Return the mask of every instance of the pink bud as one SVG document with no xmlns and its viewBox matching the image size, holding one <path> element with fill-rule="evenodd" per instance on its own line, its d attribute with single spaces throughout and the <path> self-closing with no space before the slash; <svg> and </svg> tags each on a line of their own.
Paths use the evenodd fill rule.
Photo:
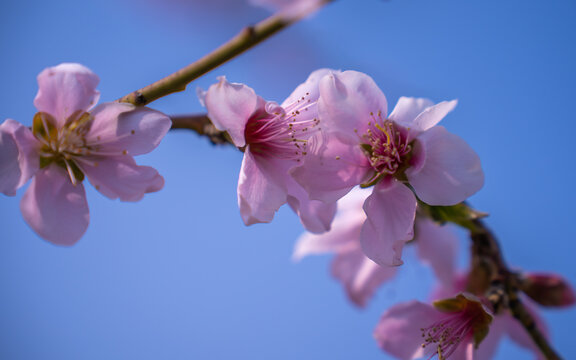
<svg viewBox="0 0 576 360">
<path fill-rule="evenodd" d="M 539 304 L 543 306 L 556 307 L 565 307 L 573 305 L 576 301 L 576 298 L 573 290 L 569 283 L 562 277 L 556 274 L 542 273 L 527 273 L 522 280 L 521 288 L 527 295 Z"/>
</svg>

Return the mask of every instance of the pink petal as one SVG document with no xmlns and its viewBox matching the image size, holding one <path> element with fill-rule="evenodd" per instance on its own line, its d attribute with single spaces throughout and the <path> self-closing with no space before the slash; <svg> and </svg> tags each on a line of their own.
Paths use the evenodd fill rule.
<svg viewBox="0 0 576 360">
<path fill-rule="evenodd" d="M 159 191 L 163 188 L 164 180 L 162 176 L 152 167 L 137 165 L 131 156 L 125 155 L 126 156 L 90 158 L 80 158 L 79 166 L 88 178 L 93 186 L 102 194 L 111 199 L 119 199 L 123 201 L 138 201 L 147 193 Z"/>
<path fill-rule="evenodd" d="M 39 90 L 34 102 L 38 111 L 45 112 L 53 116 L 57 122 L 57 127 L 61 128 L 72 114 L 78 111 L 84 112 L 88 110 L 97 103 L 100 94 L 96 89 L 100 79 L 90 70 L 82 65 L 73 63 L 64 63 L 57 66 L 48 68 L 42 71 L 38 77 Z"/>
<path fill-rule="evenodd" d="M 304 190 L 292 179 L 288 178 L 289 182 L 289 187 L 287 201 L 290 206 L 299 217 L 304 227 L 309 231 L 315 233 L 321 233 L 329 230 L 336 211 L 336 202 L 326 203 L 316 200 L 310 200 Z"/>
<path fill-rule="evenodd" d="M 345 213 L 344 217 L 340 212 L 335 220 L 331 230 L 322 234 L 314 234 L 306 233 L 301 236 L 296 244 L 293 256 L 293 260 L 299 260 L 305 256 L 330 252 L 343 253 L 341 252 L 355 251 L 361 248 L 359 240 L 361 229 L 366 217 L 361 208 L 360 211 L 353 214 Z"/>
<path fill-rule="evenodd" d="M 411 127 L 415 119 L 427 108 L 435 104 L 431 101 L 424 98 L 400 97 L 395 107 L 392 112 L 388 117 L 391 120 L 405 127 Z"/>
<path fill-rule="evenodd" d="M 330 69 L 320 69 L 311 73 L 305 82 L 299 85 L 286 100 L 282 103 L 282 107 L 285 108 L 299 101 L 304 97 L 306 101 L 310 100 L 310 104 L 318 100 L 320 94 L 319 91 L 319 83 L 322 78 L 327 75 L 334 71 Z"/>
<path fill-rule="evenodd" d="M 494 317 L 492 322 L 490 325 L 488 335 L 484 339 L 479 345 L 475 352 L 475 357 L 478 359 L 492 359 L 497 349 L 500 342 L 503 338 L 506 331 L 506 328 L 509 316 L 507 315 L 499 315 Z M 457 355 L 456 351 L 453 356 Z"/>
<path fill-rule="evenodd" d="M 355 251 L 340 252 L 335 258 L 332 263 L 332 275 L 342 283 L 350 300 L 356 305 L 360 307 L 365 307 L 367 303 L 373 296 L 380 285 L 394 277 L 397 269 L 396 267 L 384 267 L 379 265 L 368 259 L 359 248 Z"/>
<path fill-rule="evenodd" d="M 413 359 L 423 352 L 421 346 L 423 342 L 422 333 L 421 329 L 427 327 L 441 319 L 443 315 L 431 306 L 417 301 L 412 301 L 393 306 L 383 314 L 374 332 L 374 336 L 380 347 L 388 353 L 400 359 L 405 360 Z"/>
<path fill-rule="evenodd" d="M 89 222 L 89 212 L 84 189 L 81 183 L 75 186 L 70 181 L 66 172 L 56 165 L 52 165 L 37 172 L 31 184 L 22 198 L 20 206 L 24 219 L 37 234 L 46 240 L 58 245 L 73 245 L 80 239 L 87 229 Z"/>
<path fill-rule="evenodd" d="M 275 213 L 287 200 L 287 190 L 285 182 L 285 178 L 287 170 L 282 162 L 255 156 L 250 151 L 248 146 L 245 152 L 240 173 L 238 185 L 238 200 L 242 219 L 246 225 L 251 225 L 256 223 L 269 222 L 273 219 Z"/>
<path fill-rule="evenodd" d="M 450 112 L 454 109 L 457 104 L 457 100 L 453 100 L 451 101 L 445 101 L 429 107 L 425 109 L 415 118 L 410 126 L 414 129 L 420 131 L 425 131 L 436 125 L 439 122 Z"/>
<path fill-rule="evenodd" d="M 308 193 L 311 199 L 320 200 L 328 203 L 336 201 L 347 193 L 355 186 L 366 180 L 371 168 L 365 155 L 359 146 L 346 143 L 335 134 L 326 137 L 326 139 L 323 144 L 317 152 L 310 152 L 306 155 L 305 160 L 303 165 L 292 170 L 291 174 L 294 178 Z M 318 136 L 314 139 L 319 142 Z"/>
<path fill-rule="evenodd" d="M 501 320 L 504 322 L 503 326 L 508 336 L 517 344 L 524 348 L 532 351 L 536 355 L 536 359 L 540 360 L 544 360 L 545 358 L 524 327 L 515 319 L 509 315 L 503 315 Z M 523 302 L 529 312 L 534 320 L 537 328 L 541 331 L 546 338 L 549 339 L 549 330 L 544 320 L 540 315 L 535 306 L 527 299 L 523 298 Z"/>
<path fill-rule="evenodd" d="M 382 266 L 398 266 L 403 263 L 401 259 L 402 251 L 405 242 L 413 238 L 413 228 L 417 202 L 413 193 L 406 186 L 394 180 L 387 183 L 381 182 L 376 185 L 372 193 L 366 200 L 364 207 L 367 219 L 362 229 L 361 238 L 361 243 L 364 253 L 371 259 Z"/>
<path fill-rule="evenodd" d="M 458 239 L 449 226 L 441 226 L 426 218 L 417 217 L 415 223 L 415 241 L 418 255 L 423 262 L 429 264 L 432 268 L 440 282 L 446 287 L 452 287 L 455 276 L 456 266 L 455 261 L 457 257 L 457 249 Z"/>
<path fill-rule="evenodd" d="M 208 112 L 208 116 L 217 129 L 227 131 L 235 145 L 239 147 L 246 145 L 244 136 L 246 123 L 252 115 L 257 109 L 258 105 L 263 101 L 255 94 L 254 90 L 245 85 L 236 83 L 230 83 L 222 76 L 217 84 L 213 84 L 208 90 L 205 95 L 204 102 Z"/>
<path fill-rule="evenodd" d="M 171 121 L 169 117 L 160 112 L 144 107 L 135 107 L 134 105 L 123 103 L 106 103 L 98 106 L 91 112 L 94 119 L 88 135 L 88 139 L 89 145 L 100 145 L 101 151 L 108 154 L 121 155 L 125 152 L 133 156 L 147 153 L 156 148 L 171 126 Z"/>
<path fill-rule="evenodd" d="M 368 127 L 368 123 L 380 114 L 385 119 L 387 112 L 387 102 L 385 96 L 369 75 L 353 71 L 346 71 L 341 73 L 332 73 L 322 78 L 320 82 L 320 89 L 319 112 L 323 128 L 329 131 L 336 131 L 341 133 L 357 144 L 360 142 L 358 136 L 364 134 Z"/>
<path fill-rule="evenodd" d="M 431 205 L 453 205 L 463 201 L 476 192 L 483 186 L 484 176 L 478 156 L 466 142 L 458 136 L 449 132 L 439 125 L 422 133 L 418 136 L 414 150 L 419 165 L 407 169 L 406 174 L 418 197 L 423 201 Z"/>
<path fill-rule="evenodd" d="M 15 195 L 17 189 L 24 185 L 39 168 L 39 158 L 36 151 L 38 143 L 29 129 L 16 121 L 9 119 L 0 124 L 0 192 L 10 196 Z"/>
</svg>

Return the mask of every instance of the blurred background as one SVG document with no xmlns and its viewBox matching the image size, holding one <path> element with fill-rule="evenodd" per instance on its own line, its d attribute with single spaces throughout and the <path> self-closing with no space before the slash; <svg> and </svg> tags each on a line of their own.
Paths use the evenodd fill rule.
<svg viewBox="0 0 576 360">
<path fill-rule="evenodd" d="M 231 147 L 214 147 L 194 133 L 183 130 L 170 132 L 156 151 L 136 161 L 157 168 L 167 181 L 164 189 L 136 203 L 110 201 L 86 185 L 92 220 L 85 236 L 72 248 L 57 247 L 39 238 L 25 224 L 19 212 L 20 189 L 16 197 L 0 197 L 0 359 L 388 359 L 372 339 L 372 331 L 384 310 L 401 300 L 426 299 L 434 280 L 429 269 L 419 263 L 409 250 L 398 278 L 382 288 L 364 311 L 353 307 L 329 272 L 330 256 L 310 257 L 297 264 L 290 260 L 294 243 L 303 230 L 296 216 L 287 207 L 280 210 L 273 223 L 244 227 L 237 208 L 236 187 L 242 154 Z M 469 142 L 481 157 L 486 175 L 485 188 L 469 200 L 477 209 L 491 213 L 487 221 L 500 239 L 508 262 L 519 269 L 560 273 L 572 282 L 576 281 L 574 208 L 576 179 L 574 99 L 576 95 L 576 3 L 570 0 L 489 0 L 480 2 L 396 0 L 340 0 L 190 85 L 187 90 L 151 104 L 168 115 L 204 112 L 195 95 L 196 87 L 208 88 L 220 74 L 253 87 L 264 98 L 281 102 L 311 71 L 323 67 L 369 73 L 387 94 L 391 109 L 399 96 L 427 97 L 437 102 L 457 98 L 459 107 L 443 120 L 443 125 Z M 7 0 L 0 3 L 0 122 L 9 117 L 30 126 L 35 110 L 36 76 L 42 69 L 64 62 L 81 62 L 100 76 L 101 101 L 111 101 L 174 72 L 220 45 L 244 27 L 270 15 L 266 9 L 252 7 L 243 0 L 121 0 L 73 1 Z M 566 359 L 576 358 L 572 336 L 576 320 L 576 309 L 541 311 L 549 326 L 552 343 Z M 504 340 L 496 359 L 533 358 L 532 354 Z M 468 243 L 461 232 L 460 265 L 467 265 Z"/>
</svg>

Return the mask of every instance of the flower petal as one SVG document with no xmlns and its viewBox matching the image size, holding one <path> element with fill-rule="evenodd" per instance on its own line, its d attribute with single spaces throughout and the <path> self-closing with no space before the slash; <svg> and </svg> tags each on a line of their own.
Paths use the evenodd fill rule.
<svg viewBox="0 0 576 360">
<path fill-rule="evenodd" d="M 277 161 L 253 155 L 248 147 L 245 152 L 239 177 L 238 188 L 238 200 L 242 219 L 246 225 L 251 225 L 256 223 L 269 222 L 273 219 L 275 213 L 287 200 L 287 190 L 284 177 L 286 176 L 287 169 L 282 165 L 291 165 L 287 162 L 281 163 L 281 161 Z"/>
<path fill-rule="evenodd" d="M 366 157 L 359 146 L 350 144 L 342 141 L 336 134 L 330 134 L 325 140 L 318 151 L 310 151 L 306 156 L 303 165 L 292 170 L 291 174 L 294 178 L 308 193 L 311 199 L 320 200 L 328 203 L 336 201 L 347 193 L 355 186 L 367 180 L 368 172 L 371 168 Z M 319 136 L 317 135 L 315 141 Z"/>
<path fill-rule="evenodd" d="M 418 197 L 423 201 L 431 205 L 453 205 L 463 201 L 476 192 L 483 186 L 484 176 L 478 156 L 466 142 L 458 136 L 449 132 L 441 126 L 436 126 L 420 134 L 417 139 L 414 150 L 416 157 L 420 158 L 420 164 L 407 169 L 406 174 Z"/>
<path fill-rule="evenodd" d="M 310 200 L 302 187 L 289 178 L 289 188 L 287 200 L 288 203 L 293 210 L 299 216 L 302 223 L 306 230 L 315 233 L 322 233 L 329 230 L 336 211 L 336 202 L 327 203 L 317 200 Z"/>
<path fill-rule="evenodd" d="M 392 112 L 388 117 L 391 120 L 405 127 L 411 127 L 415 119 L 427 108 L 435 104 L 431 101 L 424 98 L 400 97 L 395 107 Z"/>
<path fill-rule="evenodd" d="M 210 119 L 218 130 L 227 131 L 235 145 L 239 147 L 246 145 L 244 136 L 246 124 L 263 100 L 256 95 L 253 89 L 243 84 L 233 83 L 229 83 L 223 75 L 217 84 L 211 85 L 205 95 L 204 102 Z"/>
<path fill-rule="evenodd" d="M 396 273 L 397 268 L 380 266 L 365 256 L 359 248 L 354 251 L 340 252 L 332 262 L 332 275 L 341 282 L 345 288 L 349 299 L 356 305 L 360 307 L 365 307 L 367 303 L 373 296 L 380 285 L 394 277 Z"/>
<path fill-rule="evenodd" d="M 419 353 L 422 353 L 422 329 L 438 321 L 443 317 L 442 313 L 436 310 L 432 306 L 416 301 L 401 303 L 392 307 L 383 314 L 374 332 L 374 336 L 381 349 L 402 360 L 408 360 L 416 358 Z"/>
<path fill-rule="evenodd" d="M 368 218 L 363 227 L 360 240 L 364 253 L 371 259 L 382 266 L 398 266 L 403 263 L 401 259 L 402 251 L 405 242 L 413 238 L 413 228 L 417 202 L 413 193 L 406 186 L 392 179 L 389 183 L 380 182 L 374 189 L 372 193 L 366 200 L 363 208 Z"/>
<path fill-rule="evenodd" d="M 305 82 L 299 85 L 292 93 L 282 104 L 282 108 L 286 108 L 303 100 L 313 102 L 317 101 L 320 95 L 319 88 L 319 83 L 322 78 L 331 73 L 335 70 L 327 69 L 320 69 L 311 73 Z"/>
<path fill-rule="evenodd" d="M 429 264 L 444 287 L 452 287 L 456 269 L 455 259 L 457 258 L 457 248 L 458 240 L 454 232 L 450 230 L 449 226 L 441 226 L 426 218 L 421 217 L 417 217 L 415 223 L 415 236 L 414 241 L 417 247 L 417 254 L 423 262 Z"/>
<path fill-rule="evenodd" d="M 457 100 L 453 100 L 451 101 L 445 101 L 429 107 L 423 110 L 414 120 L 410 126 L 414 129 L 420 131 L 425 131 L 436 125 L 439 122 L 450 112 L 454 109 L 457 104 Z"/>
<path fill-rule="evenodd" d="M 79 111 L 83 112 L 87 111 L 96 104 L 99 98 L 100 94 L 96 89 L 99 82 L 99 77 L 89 69 L 82 65 L 74 63 L 64 63 L 57 66 L 48 68 L 42 71 L 38 76 L 39 90 L 35 99 L 34 103 L 38 111 L 45 112 L 53 116 L 57 123 L 57 127 L 61 128 L 72 114 Z"/>
<path fill-rule="evenodd" d="M 330 252 L 341 253 L 360 249 L 360 245 L 359 241 L 361 229 L 366 217 L 361 208 L 360 211 L 353 214 L 346 212 L 347 216 L 342 216 L 340 212 L 335 221 L 331 230 L 322 234 L 317 234 L 305 233 L 297 241 L 293 255 L 293 260 L 299 260 L 306 256 Z"/>
<path fill-rule="evenodd" d="M 385 96 L 369 75 L 354 71 L 346 71 L 341 73 L 333 72 L 320 80 L 320 87 L 319 114 L 325 130 L 341 132 L 345 136 L 358 143 L 358 135 L 364 134 L 368 127 L 368 123 L 380 114 L 385 117 L 387 113 L 387 102 Z"/>
<path fill-rule="evenodd" d="M 123 156 L 98 158 L 82 158 L 78 159 L 80 168 L 88 178 L 93 186 L 102 194 L 111 199 L 119 199 L 123 201 L 139 201 L 147 193 L 159 191 L 163 188 L 164 180 L 162 176 L 152 167 L 137 165 L 130 155 Z"/>
<path fill-rule="evenodd" d="M 540 360 L 544 360 L 545 358 L 524 327 L 515 319 L 511 316 L 507 315 L 508 316 L 501 316 L 504 323 L 503 325 L 508 336 L 517 344 L 524 348 L 532 351 L 536 355 L 536 359 Z M 528 311 L 534 320 L 536 326 L 545 337 L 549 339 L 549 330 L 544 320 L 540 315 L 536 308 L 530 300 L 523 298 L 523 301 Z"/>
<path fill-rule="evenodd" d="M 58 245 L 73 245 L 80 239 L 87 229 L 89 222 L 89 211 L 83 184 L 72 185 L 66 172 L 55 164 L 37 172 L 31 184 L 22 198 L 20 206 L 24 219 L 37 234 L 46 240 Z"/>
<path fill-rule="evenodd" d="M 24 185 L 39 168 L 39 158 L 36 154 L 36 148 L 38 143 L 29 129 L 16 121 L 9 119 L 0 124 L 0 192 L 10 196 L 15 195 L 17 189 Z"/>
<path fill-rule="evenodd" d="M 133 156 L 147 153 L 156 148 L 171 126 L 171 121 L 169 117 L 160 112 L 144 107 L 135 107 L 134 105 L 123 103 L 106 103 L 98 106 L 91 112 L 94 119 L 88 135 L 88 141 L 89 145 L 93 145 L 97 144 L 101 147 L 101 151 L 107 154 L 121 155 L 125 152 Z"/>
</svg>

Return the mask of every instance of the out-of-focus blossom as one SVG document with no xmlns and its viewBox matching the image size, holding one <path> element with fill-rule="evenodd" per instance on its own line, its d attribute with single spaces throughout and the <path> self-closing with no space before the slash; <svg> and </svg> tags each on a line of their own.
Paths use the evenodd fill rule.
<svg viewBox="0 0 576 360">
<path fill-rule="evenodd" d="M 370 77 L 362 73 L 351 71 L 327 74 L 320 82 L 319 114 L 327 140 L 308 156 L 304 165 L 292 171 L 293 177 L 310 193 L 310 198 L 329 202 L 337 200 L 359 183 L 364 187 L 375 186 L 363 205 L 368 218 L 362 229 L 361 241 L 365 254 L 377 263 L 384 265 L 401 265 L 401 250 L 405 242 L 413 238 L 413 227 L 418 198 L 431 205 L 454 205 L 464 200 L 482 187 L 484 178 L 478 156 L 461 138 L 446 131 L 444 127 L 435 125 L 456 106 L 456 101 L 442 102 L 435 105 L 428 100 L 402 97 L 391 114 L 387 116 L 387 102 L 385 96 Z"/>
<path fill-rule="evenodd" d="M 437 354 L 440 360 L 450 358 L 459 360 L 488 359 L 490 357 L 475 357 L 475 348 L 479 345 L 482 350 L 485 345 L 483 341 L 487 335 L 493 318 L 491 311 L 482 304 L 481 300 L 469 293 L 458 294 L 455 298 L 446 299 L 435 302 L 433 306 L 416 301 L 399 304 L 391 308 L 384 314 L 375 330 L 374 335 L 381 348 L 399 359 L 413 359 L 424 357 L 429 359 Z"/>
<path fill-rule="evenodd" d="M 39 90 L 34 102 L 39 112 L 34 116 L 32 130 L 10 119 L 6 120 L 0 127 L 0 188 L 6 195 L 14 195 L 16 190 L 32 177 L 32 182 L 21 200 L 21 211 L 26 222 L 44 239 L 59 245 L 72 245 L 85 233 L 89 222 L 89 212 L 83 182 L 86 176 L 97 190 L 109 198 L 130 201 L 140 200 L 145 193 L 159 191 L 165 182 L 155 169 L 135 164 L 133 156 L 148 153 L 156 147 L 171 126 L 171 120 L 160 112 L 123 103 L 105 103 L 93 108 L 99 97 L 96 87 L 99 81 L 98 77 L 87 68 L 78 64 L 66 63 L 43 70 L 38 77 Z"/>
<path fill-rule="evenodd" d="M 266 101 L 246 85 L 228 82 L 223 76 L 204 93 L 200 94 L 208 112 L 209 117 L 217 128 L 227 132 L 236 146 L 244 149 L 244 157 L 238 183 L 238 201 L 242 218 L 246 225 L 271 221 L 278 208 L 287 202 L 298 214 L 305 227 L 311 232 L 320 232 L 328 230 L 336 208 L 335 201 L 329 204 L 319 201 L 310 201 L 306 192 L 287 174 L 290 170 L 302 164 L 304 157 L 317 145 L 309 140 L 318 132 L 320 123 L 317 110 L 318 92 L 318 82 L 329 70 L 324 69 L 313 72 L 305 82 L 296 88 L 292 94 L 280 105 L 274 102 Z"/>
<path fill-rule="evenodd" d="M 527 273 L 523 275 L 520 286 L 523 292 L 539 304 L 543 306 L 554 307 L 566 307 L 574 305 L 576 302 L 576 297 L 574 291 L 568 281 L 561 276 L 556 274 L 544 273 Z"/>
<path fill-rule="evenodd" d="M 289 20 L 295 20 L 313 13 L 331 0 L 249 0 L 250 3 L 257 6 L 261 6 L 269 9 L 272 11 L 277 11 Z"/>
<path fill-rule="evenodd" d="M 330 231 L 322 234 L 316 234 L 306 233 L 301 236 L 296 245 L 293 258 L 299 260 L 307 255 L 331 252 L 336 253 L 331 267 L 332 275 L 342 283 L 349 299 L 356 305 L 364 308 L 380 285 L 394 277 L 397 271 L 397 267 L 380 266 L 365 256 L 361 248 L 360 240 L 361 230 L 366 218 L 362 206 L 366 198 L 371 192 L 367 189 L 356 188 L 338 202 L 338 212 Z M 415 224 L 415 237 L 413 242 L 417 248 L 417 253 L 422 261 L 429 264 L 445 287 L 451 287 L 454 275 L 456 256 L 457 238 L 448 226 L 438 226 L 430 220 L 422 217 L 417 217 Z"/>
<path fill-rule="evenodd" d="M 509 309 L 504 309 L 493 316 L 488 333 L 478 332 L 478 338 L 467 336 L 455 336 L 463 330 L 458 326 L 446 326 L 454 323 L 454 318 L 445 312 L 455 303 L 441 299 L 449 299 L 460 292 L 464 291 L 467 277 L 462 273 L 454 277 L 450 286 L 443 283 L 433 292 L 432 297 L 434 306 L 416 301 L 406 302 L 394 306 L 384 313 L 374 332 L 376 340 L 382 349 L 399 359 L 405 360 L 419 358 L 423 356 L 428 358 L 436 353 L 443 355 L 446 360 L 449 356 L 447 352 L 452 352 L 451 359 L 476 360 L 492 359 L 501 340 L 508 335 L 516 344 L 533 352 L 538 360 L 544 360 L 543 356 L 524 327 L 511 315 Z M 534 320 L 538 329 L 547 337 L 548 331 L 547 326 L 536 310 L 534 304 L 524 297 L 522 301 Z M 480 296 L 465 295 L 465 297 L 484 304 L 488 303 L 486 299 Z M 433 334 L 441 335 L 445 331 L 445 336 L 438 337 Z"/>
</svg>

